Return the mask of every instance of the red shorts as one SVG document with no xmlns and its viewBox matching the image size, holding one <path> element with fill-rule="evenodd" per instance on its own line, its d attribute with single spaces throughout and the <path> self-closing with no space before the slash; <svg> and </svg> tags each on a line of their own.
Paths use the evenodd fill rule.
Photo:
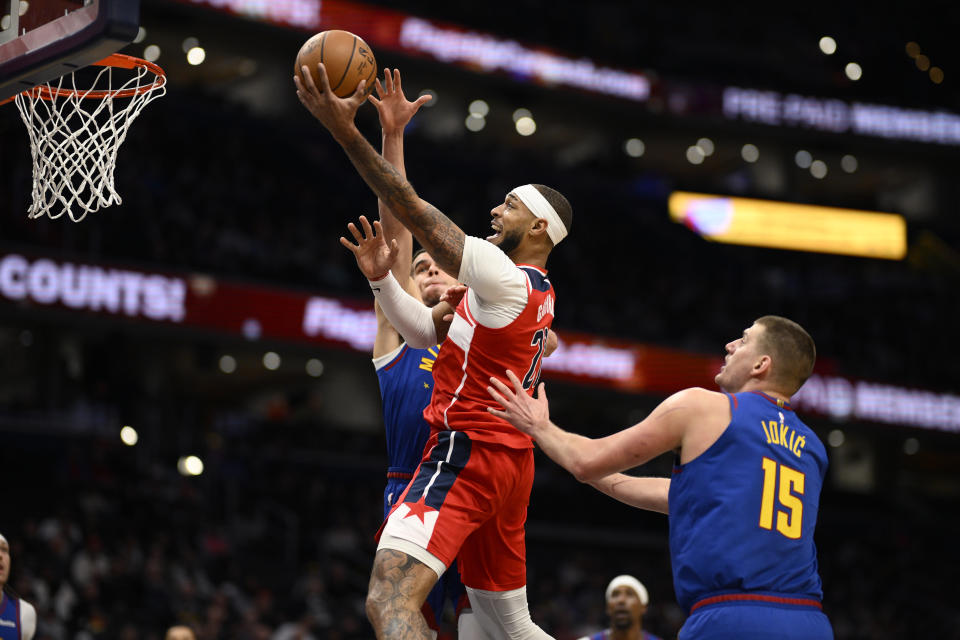
<svg viewBox="0 0 960 640">
<path fill-rule="evenodd" d="M 377 535 L 387 535 L 411 542 L 425 549 L 447 566 L 457 559 L 463 584 L 472 588 L 493 591 L 506 591 L 523 587 L 526 583 L 525 548 L 525 523 L 534 474 L 533 449 L 516 449 L 486 442 L 472 441 L 465 431 L 442 431 L 432 434 L 425 448 L 426 453 L 412 480 L 391 511 Z"/>
</svg>

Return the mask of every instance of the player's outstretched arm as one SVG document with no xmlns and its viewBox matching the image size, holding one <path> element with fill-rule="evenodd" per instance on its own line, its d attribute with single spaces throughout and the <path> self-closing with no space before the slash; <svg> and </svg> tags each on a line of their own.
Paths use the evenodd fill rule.
<svg viewBox="0 0 960 640">
<path fill-rule="evenodd" d="M 406 179 L 404 156 L 404 129 L 423 104 L 432 99 L 430 95 L 422 96 L 412 102 L 407 100 L 403 92 L 400 72 L 396 69 L 385 69 L 383 82 L 376 80 L 376 91 L 378 98 L 372 94 L 367 98 L 377 109 L 382 131 L 382 154 L 385 160 L 394 166 L 401 177 Z M 388 244 L 395 238 L 399 249 L 397 258 L 392 269 L 394 274 L 401 283 L 409 283 L 412 279 L 410 275 L 413 242 L 411 233 L 393 214 L 382 200 L 378 200 L 379 217 L 383 228 L 385 239 Z"/>
<path fill-rule="evenodd" d="M 437 336 L 431 311 L 422 302 L 405 291 L 390 270 L 396 256 L 397 246 L 395 238 L 389 248 L 384 240 L 380 223 L 375 220 L 372 226 L 362 215 L 359 219 L 362 231 L 353 223 L 348 224 L 348 229 L 356 241 L 356 245 L 341 236 L 340 243 L 353 253 L 361 272 L 367 277 L 377 303 L 390 323 L 411 347 L 424 348 L 437 344 Z"/>
<path fill-rule="evenodd" d="M 670 478 L 644 477 L 631 476 L 621 473 L 616 473 L 589 482 L 590 485 L 602 492 L 626 504 L 642 509 L 669 514 L 669 496 Z"/>
<path fill-rule="evenodd" d="M 589 438 L 565 431 L 550 421 L 548 400 L 544 383 L 539 384 L 537 398 L 529 397 L 518 377 L 508 369 L 506 375 L 513 388 L 509 387 L 497 378 L 491 377 L 487 392 L 505 409 L 499 410 L 488 407 L 488 412 L 507 420 L 519 430 L 532 437 L 549 457 L 569 471 L 582 482 L 587 482 L 592 478 L 587 474 L 589 460 L 597 442 Z"/>
<path fill-rule="evenodd" d="M 646 419 L 639 423 L 604 438 L 592 439 L 562 430 L 549 420 L 549 411 L 544 384 L 540 384 L 537 398 L 530 397 L 513 371 L 507 371 L 506 375 L 513 388 L 495 378 L 491 378 L 488 393 L 505 409 L 499 410 L 488 408 L 489 412 L 505 419 L 535 440 L 549 457 L 571 472 L 582 482 L 596 481 L 607 475 L 636 467 L 665 452 L 682 448 L 689 426 L 706 419 L 705 409 L 710 409 L 702 395 L 712 393 L 699 389 L 688 389 L 675 394 L 656 407 Z M 711 394 L 722 399 L 721 394 Z"/>
<path fill-rule="evenodd" d="M 353 95 L 343 99 L 336 96 L 329 87 L 325 69 L 321 62 L 318 66 L 322 86 L 318 88 L 306 67 L 302 70 L 305 81 L 294 75 L 298 99 L 331 133 L 344 150 L 360 175 L 379 198 L 429 252 L 440 268 L 450 274 L 459 274 L 465 238 L 464 232 L 437 208 L 419 198 L 411 184 L 362 137 L 354 122 L 356 111 L 364 100 L 365 82 L 361 81 Z"/>
</svg>

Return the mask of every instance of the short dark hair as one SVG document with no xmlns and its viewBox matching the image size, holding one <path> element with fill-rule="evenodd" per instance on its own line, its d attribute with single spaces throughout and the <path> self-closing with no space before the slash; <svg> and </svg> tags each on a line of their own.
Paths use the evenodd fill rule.
<svg viewBox="0 0 960 640">
<path fill-rule="evenodd" d="M 780 316 L 768 315 L 757 319 L 754 323 L 764 327 L 765 331 L 761 340 L 761 347 L 765 350 L 769 350 L 774 359 L 773 376 L 775 381 L 783 384 L 790 395 L 799 390 L 812 373 L 816 358 L 816 347 L 813 339 L 798 323 Z"/>
<path fill-rule="evenodd" d="M 410 273 L 412 277 L 414 273 L 417 257 L 421 254 L 427 252 L 426 248 L 421 247 L 413 252 L 410 268 Z"/>
<path fill-rule="evenodd" d="M 573 216 L 572 207 L 566 197 L 556 190 L 550 187 L 540 184 L 532 184 L 544 197 L 554 209 L 565 226 L 568 235 L 572 229 Z"/>
</svg>

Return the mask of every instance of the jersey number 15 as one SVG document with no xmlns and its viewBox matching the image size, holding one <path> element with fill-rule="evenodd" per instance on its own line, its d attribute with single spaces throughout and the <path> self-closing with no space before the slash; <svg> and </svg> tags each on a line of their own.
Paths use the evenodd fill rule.
<svg viewBox="0 0 960 640">
<path fill-rule="evenodd" d="M 805 477 L 804 473 L 765 457 L 762 457 L 762 467 L 764 473 L 759 525 L 762 529 L 773 530 L 775 494 L 781 508 L 776 510 L 776 530 L 787 538 L 800 539 L 802 531 L 803 502 L 795 493 L 803 495 L 804 491 Z"/>
</svg>

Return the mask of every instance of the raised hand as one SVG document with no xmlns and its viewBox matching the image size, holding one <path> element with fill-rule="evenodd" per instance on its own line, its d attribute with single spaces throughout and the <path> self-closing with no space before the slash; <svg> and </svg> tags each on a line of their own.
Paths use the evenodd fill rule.
<svg viewBox="0 0 960 640">
<path fill-rule="evenodd" d="M 374 221 L 372 228 L 365 216 L 360 216 L 359 221 L 363 232 L 352 222 L 348 224 L 348 229 L 358 244 L 352 243 L 342 236 L 338 239 L 342 245 L 353 253 L 361 272 L 370 280 L 377 280 L 385 276 L 391 268 L 397 257 L 398 249 L 397 240 L 393 239 L 390 246 L 385 242 L 380 221 Z"/>
<path fill-rule="evenodd" d="M 337 140 L 355 128 L 354 121 L 356 111 L 365 99 L 366 80 L 361 80 L 355 92 L 346 98 L 339 98 L 330 88 L 324 64 L 318 63 L 321 86 L 317 87 L 307 65 L 301 67 L 302 78 L 295 74 L 294 81 L 297 88 L 297 96 L 300 101 L 331 133 Z"/>
<path fill-rule="evenodd" d="M 378 110 L 381 126 L 384 134 L 402 133 L 405 127 L 420 108 L 424 104 L 433 98 L 429 95 L 420 96 L 414 103 L 407 100 L 402 89 L 400 72 L 396 69 L 384 69 L 384 80 L 382 84 L 379 78 L 376 78 L 376 92 L 380 99 L 371 95 L 367 98 Z"/>
<path fill-rule="evenodd" d="M 458 307 L 463 297 L 466 293 L 468 289 L 466 286 L 457 284 L 446 289 L 442 295 L 441 293 L 440 301 L 448 303 L 454 309 Z"/>
<path fill-rule="evenodd" d="M 496 416 L 503 418 L 528 435 L 535 437 L 539 429 L 550 425 L 549 407 L 544 384 L 540 383 L 536 399 L 528 395 L 519 378 L 511 371 L 507 369 L 506 374 L 512 385 L 512 389 L 495 377 L 490 378 L 491 386 L 486 387 L 489 395 L 505 409 L 501 411 L 491 407 L 487 408 L 488 412 Z"/>
</svg>

